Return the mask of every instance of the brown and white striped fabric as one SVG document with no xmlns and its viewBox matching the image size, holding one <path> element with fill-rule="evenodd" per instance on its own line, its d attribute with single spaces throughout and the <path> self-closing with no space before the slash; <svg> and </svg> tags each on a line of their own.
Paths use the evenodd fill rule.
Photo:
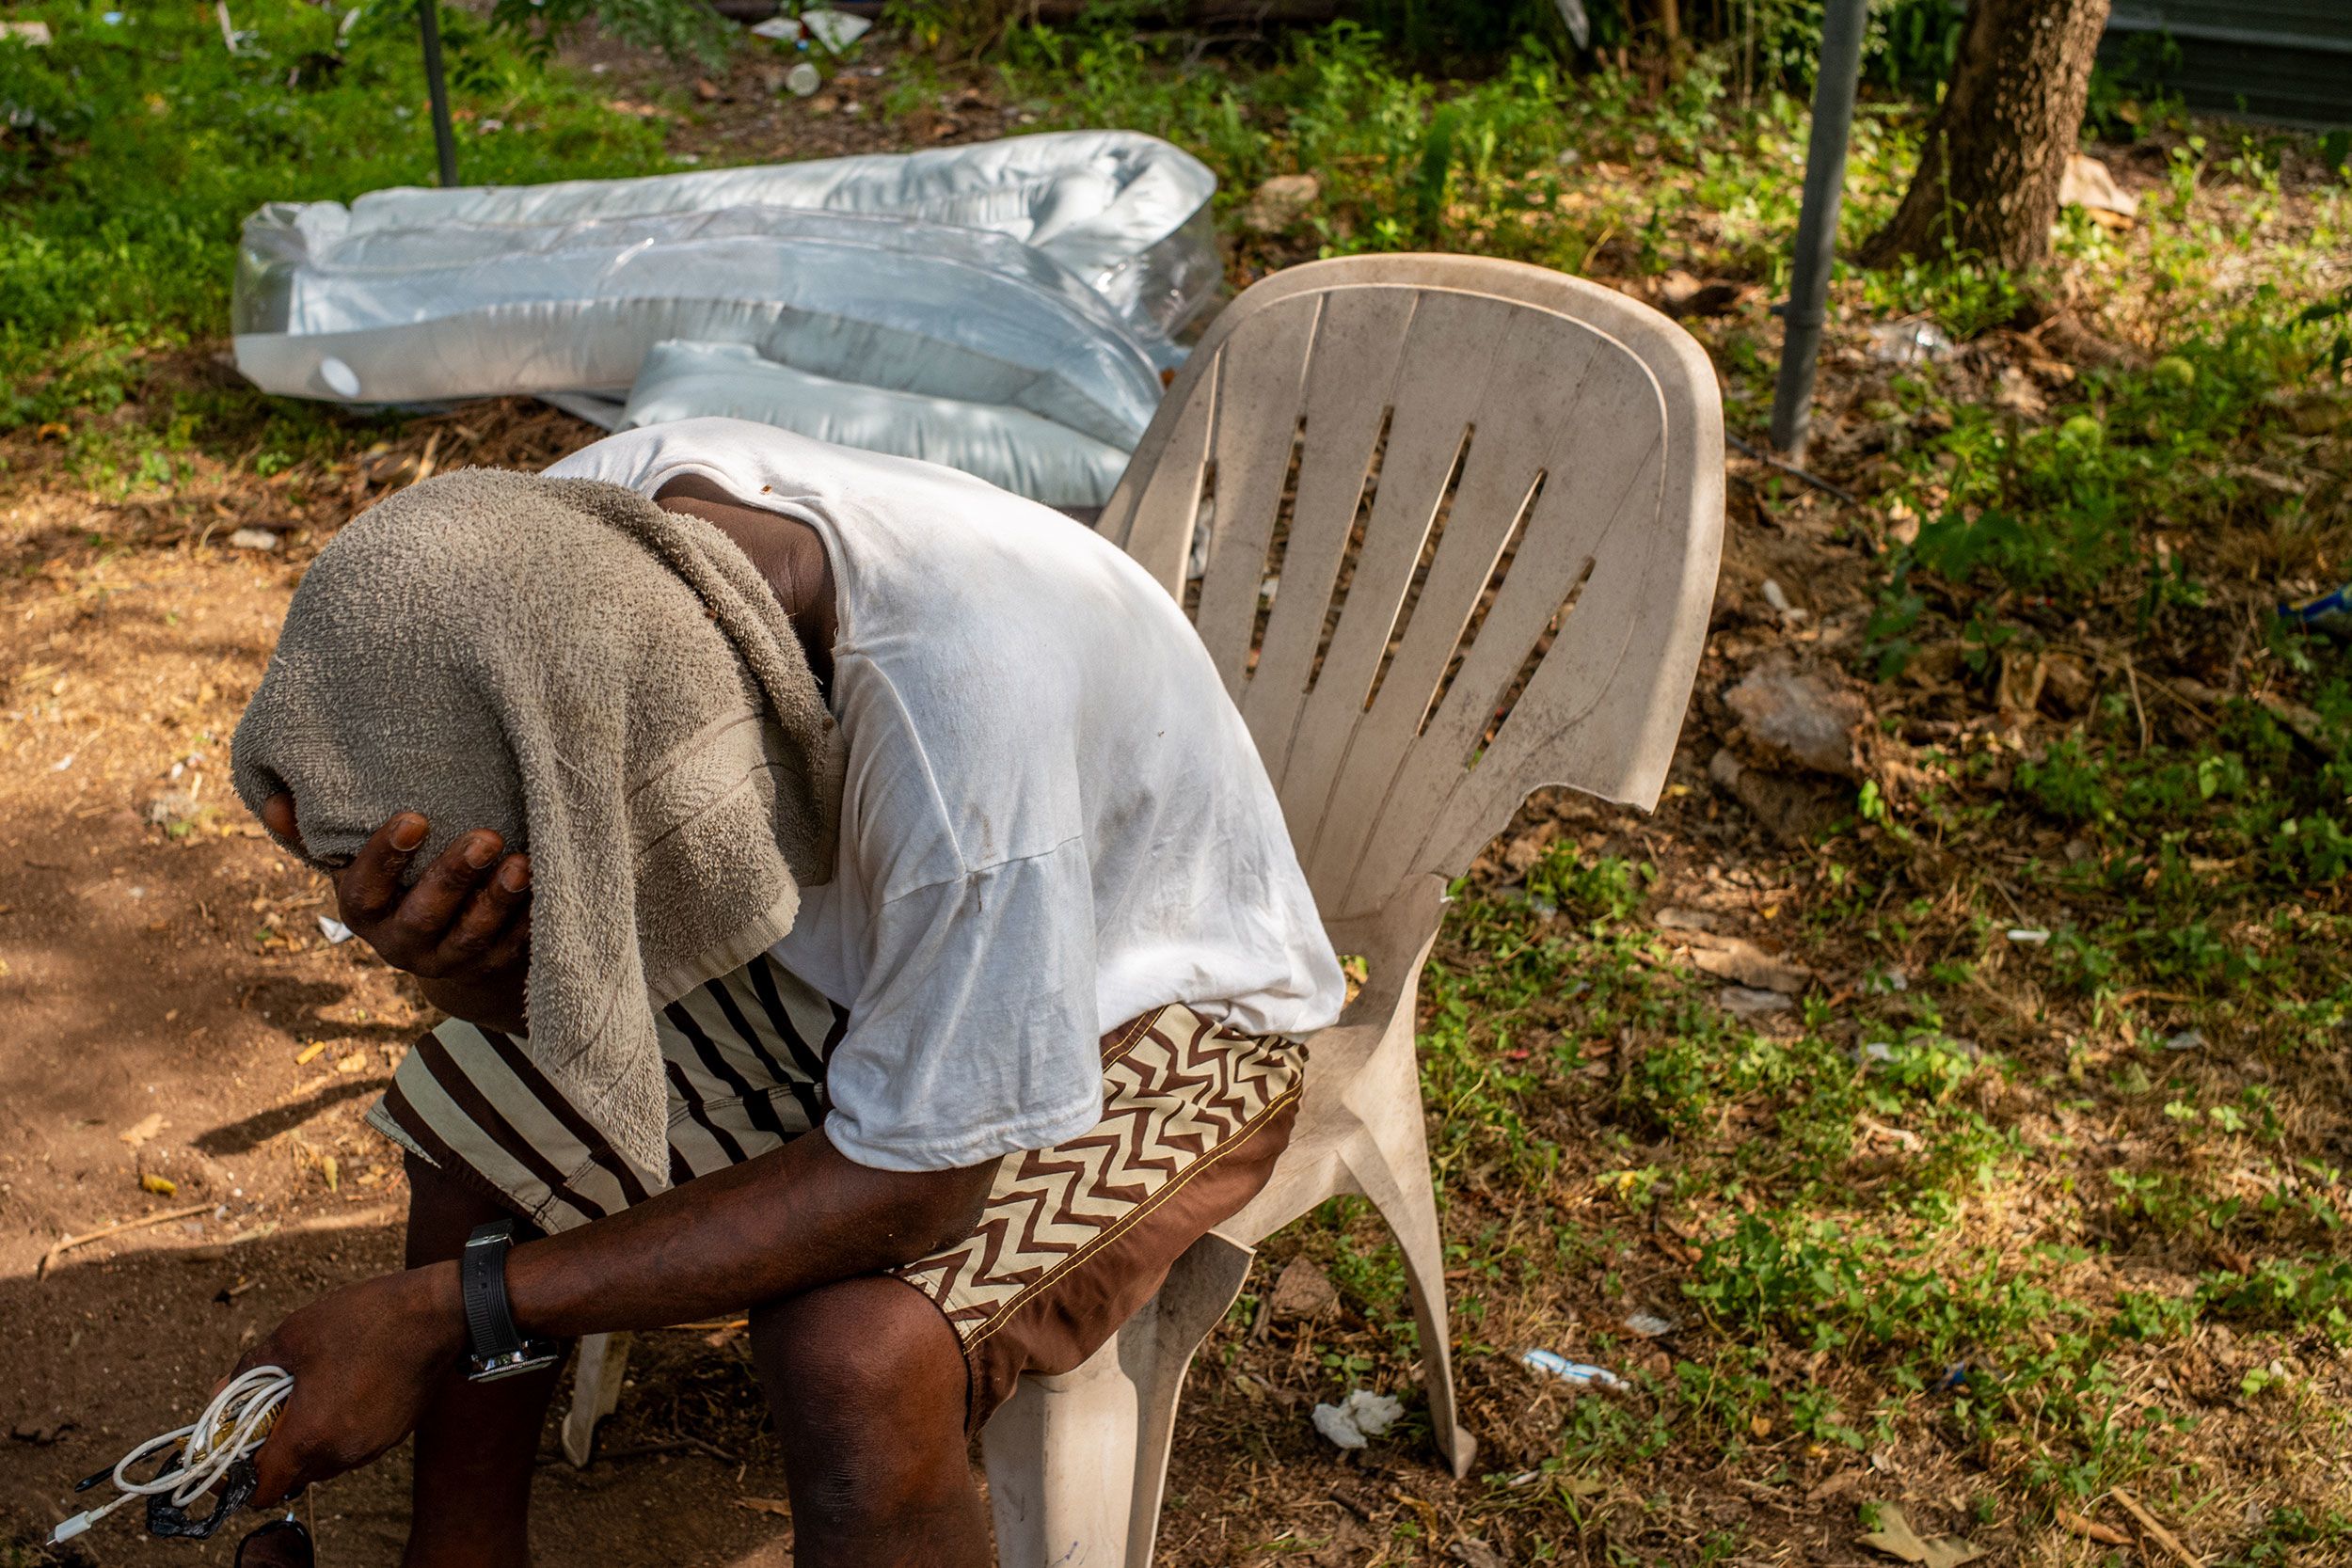
<svg viewBox="0 0 2352 1568">
<path fill-rule="evenodd" d="M 1026 1371 L 1069 1371 L 1090 1355 L 1153 1293 L 1178 1255 L 1257 1195 L 1288 1141 L 1304 1072 L 1304 1047 L 1284 1038 L 1238 1036 L 1174 1004 L 1152 1011 L 1103 1037 L 1104 1117 L 1084 1136 L 1001 1161 L 980 1225 L 965 1241 L 897 1272 L 938 1307 L 963 1346 L 970 1375 L 969 1421 L 976 1431 Z M 592 1222 L 644 1199 L 652 1187 L 532 1065 L 526 1041 L 452 1019 L 418 1042 L 368 1119 L 392 1140 L 549 1232 Z M 768 956 L 668 1006 L 658 1021 L 671 1102 L 669 1180 L 673 1185 L 770 1151 L 823 1122 L 825 1064 L 847 1028 L 847 1015 Z"/>
</svg>

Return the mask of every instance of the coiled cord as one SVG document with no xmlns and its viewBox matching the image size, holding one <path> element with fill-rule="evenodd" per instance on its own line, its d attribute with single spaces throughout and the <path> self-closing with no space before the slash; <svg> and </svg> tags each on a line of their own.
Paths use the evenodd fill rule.
<svg viewBox="0 0 2352 1568">
<path fill-rule="evenodd" d="M 116 1510 L 135 1499 L 167 1494 L 173 1507 L 184 1509 L 222 1481 L 231 1465 L 264 1443 L 294 1379 L 276 1366 L 262 1366 L 239 1374 L 219 1390 L 194 1423 L 151 1439 L 132 1449 L 113 1468 L 110 1476 L 119 1495 L 108 1502 L 63 1521 L 53 1531 L 51 1545 L 74 1538 Z M 128 1473 L 152 1454 L 179 1446 L 179 1458 L 148 1481 L 134 1481 Z"/>
</svg>

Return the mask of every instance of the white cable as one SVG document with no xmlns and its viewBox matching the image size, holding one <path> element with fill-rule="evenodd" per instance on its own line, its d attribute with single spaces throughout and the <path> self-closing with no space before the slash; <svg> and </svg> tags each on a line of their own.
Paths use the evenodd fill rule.
<svg viewBox="0 0 2352 1568">
<path fill-rule="evenodd" d="M 54 1545 L 77 1536 L 117 1509 L 139 1497 L 169 1493 L 171 1505 L 184 1509 L 221 1481 L 231 1465 L 265 1441 L 294 1379 L 276 1366 L 262 1366 L 239 1374 L 217 1393 L 194 1423 L 151 1439 L 131 1450 L 114 1467 L 111 1478 L 119 1494 L 116 1498 L 58 1524 L 49 1541 Z M 134 1481 L 126 1472 L 158 1450 L 183 1444 L 179 1459 L 149 1481 Z"/>
</svg>

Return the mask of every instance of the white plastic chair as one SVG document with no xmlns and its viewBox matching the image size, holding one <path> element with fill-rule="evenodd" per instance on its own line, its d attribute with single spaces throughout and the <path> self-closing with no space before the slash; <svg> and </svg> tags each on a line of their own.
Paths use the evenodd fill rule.
<svg viewBox="0 0 2352 1568">
<path fill-rule="evenodd" d="M 1149 1568 L 1183 1381 L 1195 1350 L 1241 1292 L 1258 1242 L 1334 1195 L 1364 1195 L 1398 1236 L 1415 1310 L 1431 1424 L 1454 1473 L 1467 1474 L 1475 1444 L 1456 1421 L 1440 1249 L 1413 1045 L 1418 978 L 1441 916 L 1445 889 L 1535 787 L 1552 783 L 1648 809 L 1661 787 L 1699 657 L 1716 576 L 1723 512 L 1721 412 L 1712 369 L 1694 341 L 1658 313 L 1591 283 L 1519 263 L 1449 256 L 1387 256 L 1313 262 L 1257 283 L 1227 309 L 1178 376 L 1098 526 L 1183 600 L 1197 576 L 1196 623 L 1258 741 L 1335 946 L 1366 960 L 1368 979 L 1337 1024 L 1311 1037 L 1308 1086 L 1291 1145 L 1263 1193 L 1180 1259 L 1158 1293 L 1097 1355 L 1069 1374 L 1027 1377 L 982 1434 L 1003 1568 Z M 622 1340 L 585 1338 L 564 1446 L 577 1464 L 620 1387 Z"/>
<path fill-rule="evenodd" d="M 1432 1429 L 1455 1475 L 1467 1474 L 1475 1444 L 1456 1420 L 1440 1249 L 1413 1043 L 1418 977 L 1438 929 L 1447 887 L 1538 785 L 1562 784 L 1647 810 L 1662 786 L 1697 665 L 1715 585 L 1723 518 L 1722 415 L 1713 370 L 1694 341 L 1658 313 L 1592 283 L 1520 263 L 1414 254 L 1320 261 L 1262 280 L 1229 307 L 1183 369 L 1098 525 L 1183 600 L 1197 575 L 1193 618 L 1259 745 L 1335 947 L 1366 959 L 1368 979 L 1337 1024 L 1311 1037 L 1306 1092 L 1292 1144 L 1258 1198 L 1182 1257 L 1155 1299 L 1090 1361 L 1067 1375 L 1028 1377 L 982 1436 L 1003 1568 L 1149 1568 L 1184 1376 L 1196 1348 L 1240 1293 L 1256 1243 L 1333 1196 L 1362 1194 L 1396 1233 L 1414 1307 Z"/>
</svg>

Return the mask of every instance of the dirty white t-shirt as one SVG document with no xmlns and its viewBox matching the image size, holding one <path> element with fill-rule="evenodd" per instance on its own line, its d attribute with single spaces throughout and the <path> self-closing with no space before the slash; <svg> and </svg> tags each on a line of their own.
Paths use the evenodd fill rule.
<svg viewBox="0 0 2352 1568">
<path fill-rule="evenodd" d="M 1064 516 L 946 467 L 834 446 L 748 421 L 701 418 L 612 436 L 551 466 L 549 475 L 612 481 L 649 496 L 687 473 L 704 476 L 744 502 L 806 520 L 823 538 L 838 588 L 832 704 L 850 752 L 838 861 L 832 881 L 804 891 L 795 929 L 772 950 L 781 962 L 851 1012 L 829 1069 L 829 1139 L 858 1163 L 888 1169 L 951 1168 L 1062 1141 L 1089 1130 L 1101 1117 L 1100 1035 L 1154 1006 L 1177 1002 L 1250 1033 L 1306 1032 L 1332 1022 L 1343 1002 L 1343 980 L 1252 740 L 1191 626 L 1168 593 L 1120 550 Z"/>
</svg>

